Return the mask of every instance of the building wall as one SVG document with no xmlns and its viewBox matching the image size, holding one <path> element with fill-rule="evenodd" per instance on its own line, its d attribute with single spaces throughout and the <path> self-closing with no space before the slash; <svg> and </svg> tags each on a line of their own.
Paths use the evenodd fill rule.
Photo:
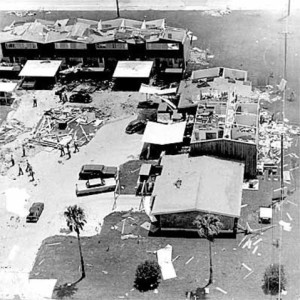
<svg viewBox="0 0 300 300">
<path fill-rule="evenodd" d="M 192 212 L 187 212 L 179 213 L 167 214 L 156 216 L 155 217 L 159 219 L 160 227 L 162 229 L 178 229 L 195 230 L 197 229 L 196 225 L 193 225 L 193 222 L 198 215 L 203 215 L 207 213 L 202 212 L 194 211 Z M 237 218 L 219 215 L 218 214 L 219 220 L 223 223 L 222 232 L 226 232 L 230 231 L 231 232 L 235 230 L 237 223 Z"/>
<path fill-rule="evenodd" d="M 65 58 L 68 64 L 68 59 L 75 58 L 103 58 L 107 62 L 112 59 L 119 60 L 124 60 L 128 59 L 133 60 L 139 59 L 144 60 L 148 59 L 153 60 L 156 58 L 171 58 L 184 60 L 184 51 L 183 46 L 180 42 L 164 41 L 158 41 L 162 44 L 178 44 L 178 50 L 166 50 L 164 49 L 148 50 L 146 44 L 127 44 L 126 49 L 117 48 L 113 49 L 97 49 L 96 44 L 87 44 L 87 49 L 55 49 L 55 43 L 41 44 L 37 42 L 37 49 L 7 49 L 4 42 L 1 46 L 4 57 L 9 57 L 11 62 L 18 61 L 20 57 L 28 59 L 59 58 Z M 114 44 L 124 45 L 124 43 L 119 43 L 115 41 L 110 41 L 102 44 Z M 25 43 L 27 41 L 19 40 L 11 43 Z M 69 41 L 61 41 L 58 43 L 73 43 Z M 153 45 L 158 43 L 149 43 Z"/>
<path fill-rule="evenodd" d="M 237 160 L 244 162 L 245 166 L 244 178 L 256 178 L 257 158 L 257 148 L 255 144 L 245 143 L 237 141 L 231 140 L 221 139 L 219 140 L 213 140 L 209 141 L 197 142 L 191 144 L 191 148 L 190 155 L 193 156 L 207 155 L 221 157 L 221 158 Z"/>
</svg>

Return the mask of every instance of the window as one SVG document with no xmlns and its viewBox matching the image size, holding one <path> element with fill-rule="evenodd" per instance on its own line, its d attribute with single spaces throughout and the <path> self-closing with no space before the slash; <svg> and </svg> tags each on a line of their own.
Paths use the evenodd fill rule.
<svg viewBox="0 0 300 300">
<path fill-rule="evenodd" d="M 206 135 L 206 140 L 215 139 L 217 138 L 217 134 L 213 132 L 207 132 Z"/>
<path fill-rule="evenodd" d="M 100 43 L 96 44 L 96 49 L 99 50 L 127 50 L 128 48 L 128 44 L 126 43 Z"/>
<path fill-rule="evenodd" d="M 147 43 L 146 45 L 146 49 L 151 50 L 179 50 L 179 44 L 177 43 Z"/>
<path fill-rule="evenodd" d="M 55 43 L 55 49 L 77 49 L 81 50 L 83 49 L 87 49 L 87 45 L 83 43 Z"/>
<path fill-rule="evenodd" d="M 37 49 L 38 47 L 37 48 L 37 43 L 5 43 L 6 50 L 7 49 Z"/>
</svg>

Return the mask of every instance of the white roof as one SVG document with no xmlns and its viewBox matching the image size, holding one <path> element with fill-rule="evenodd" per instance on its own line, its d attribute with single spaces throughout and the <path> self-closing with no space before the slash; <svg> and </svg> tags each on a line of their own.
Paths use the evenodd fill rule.
<svg viewBox="0 0 300 300">
<path fill-rule="evenodd" d="M 161 175 L 157 176 L 152 194 L 155 198 L 152 210 L 153 215 L 167 214 L 194 211 L 198 211 L 223 215 L 233 217 L 239 217 L 241 212 L 242 190 L 244 167 L 243 163 L 220 159 L 208 156 L 190 157 L 186 155 L 167 155 L 163 156 L 161 163 L 163 167 Z"/>
<path fill-rule="evenodd" d="M 163 124 L 152 122 L 148 122 L 144 133 L 142 141 L 145 143 L 155 144 L 160 145 L 179 143 L 183 141 L 184 133 L 186 126 L 186 122 L 182 122 L 171 124 Z"/>
<path fill-rule="evenodd" d="M 163 95 L 168 94 L 176 93 L 177 89 L 177 87 L 173 88 L 164 89 L 160 89 L 159 87 L 154 86 L 150 86 L 142 83 L 139 91 L 140 93 L 151 94 Z"/>
<path fill-rule="evenodd" d="M 0 92 L 5 92 L 10 93 L 8 92 L 13 92 L 17 85 L 17 83 L 11 82 L 0 82 Z"/>
<path fill-rule="evenodd" d="M 148 78 L 150 75 L 151 70 L 153 65 L 153 61 L 118 61 L 118 63 L 114 72 L 113 77 L 116 78 Z"/>
<path fill-rule="evenodd" d="M 28 60 L 23 68 L 19 74 L 19 76 L 24 77 L 54 77 L 56 74 L 62 62 L 61 60 Z"/>
</svg>

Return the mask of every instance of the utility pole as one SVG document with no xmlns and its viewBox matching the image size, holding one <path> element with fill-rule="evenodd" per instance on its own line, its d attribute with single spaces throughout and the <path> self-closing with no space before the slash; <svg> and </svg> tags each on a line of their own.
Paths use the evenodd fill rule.
<svg viewBox="0 0 300 300">
<path fill-rule="evenodd" d="M 119 3 L 119 0 L 116 0 L 116 4 L 117 14 L 117 18 L 120 18 Z"/>
<path fill-rule="evenodd" d="M 282 113 L 282 121 L 281 144 L 281 168 L 280 177 L 281 199 L 281 203 L 283 202 L 284 198 L 284 186 L 285 188 L 284 181 L 283 171 L 284 167 L 284 134 L 285 116 L 285 112 L 286 90 L 286 83 L 283 90 Z M 290 15 L 290 0 L 288 0 L 288 12 L 287 16 L 285 20 L 284 45 L 284 72 L 283 76 L 287 84 L 287 58 L 288 46 L 287 42 L 288 32 L 288 18 Z M 282 287 L 281 282 L 281 266 L 282 244 L 282 226 L 280 226 L 279 241 L 279 271 L 278 269 L 279 275 L 279 283 L 278 285 L 279 299 L 281 299 L 281 291 Z M 280 212 L 280 219 L 282 219 L 283 210 L 281 207 Z"/>
</svg>

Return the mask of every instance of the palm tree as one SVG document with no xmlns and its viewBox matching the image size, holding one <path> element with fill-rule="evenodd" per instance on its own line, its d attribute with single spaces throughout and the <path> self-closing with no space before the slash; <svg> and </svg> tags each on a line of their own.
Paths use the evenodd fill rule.
<svg viewBox="0 0 300 300">
<path fill-rule="evenodd" d="M 69 206 L 65 212 L 64 211 L 64 215 L 66 219 L 67 225 L 69 228 L 71 232 L 75 231 L 77 235 L 79 249 L 81 264 L 81 269 L 82 273 L 81 277 L 76 283 L 80 281 L 85 278 L 85 270 L 83 257 L 82 252 L 80 237 L 80 231 L 83 230 L 83 226 L 84 226 L 86 222 L 84 210 L 80 207 L 76 207 L 78 206 L 76 205 L 73 206 Z"/>
<path fill-rule="evenodd" d="M 223 225 L 220 221 L 220 220 L 217 216 L 210 214 L 207 214 L 203 215 L 198 215 L 193 222 L 193 224 L 197 226 L 199 236 L 202 237 L 206 238 L 209 242 L 209 246 L 210 266 L 210 273 L 209 280 L 206 286 L 205 287 L 209 286 L 213 281 L 213 276 L 212 255 L 212 243 L 214 242 L 214 238 L 219 234 L 220 230 L 223 226 Z"/>
</svg>

